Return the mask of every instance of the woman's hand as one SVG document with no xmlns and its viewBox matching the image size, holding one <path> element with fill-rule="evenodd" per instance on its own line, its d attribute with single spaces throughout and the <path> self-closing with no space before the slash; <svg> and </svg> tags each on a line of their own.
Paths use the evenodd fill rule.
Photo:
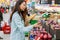
<svg viewBox="0 0 60 40">
<path fill-rule="evenodd" d="M 40 27 L 41 25 L 41 21 L 38 21 L 35 25 L 34 23 L 34 27 Z"/>
<path fill-rule="evenodd" d="M 31 19 L 33 19 L 36 15 L 37 14 L 32 14 L 34 15 L 28 16 L 26 15 L 25 21 L 25 25 L 28 26 Z"/>
<path fill-rule="evenodd" d="M 40 23 L 36 23 L 35 25 L 34 23 L 34 27 L 40 27 L 41 26 Z"/>
<path fill-rule="evenodd" d="M 26 19 L 24 19 L 28 22 L 36 16 L 36 14 L 32 14 L 34 15 L 28 16 L 26 14 Z"/>
</svg>

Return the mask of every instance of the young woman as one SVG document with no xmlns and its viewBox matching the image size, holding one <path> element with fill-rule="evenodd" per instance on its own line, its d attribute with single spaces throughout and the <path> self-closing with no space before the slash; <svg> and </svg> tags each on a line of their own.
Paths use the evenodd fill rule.
<svg viewBox="0 0 60 40">
<path fill-rule="evenodd" d="M 25 40 L 25 35 L 24 35 L 24 32 L 29 32 L 35 25 L 27 26 L 27 27 L 25 27 L 25 22 L 26 20 L 25 19 L 26 19 L 26 14 L 27 14 L 26 2 L 24 0 L 19 0 L 19 1 L 18 0 L 11 15 L 10 19 L 10 22 L 11 22 L 11 35 L 10 38 L 11 40 Z M 36 24 L 36 25 L 38 25 Z"/>
</svg>

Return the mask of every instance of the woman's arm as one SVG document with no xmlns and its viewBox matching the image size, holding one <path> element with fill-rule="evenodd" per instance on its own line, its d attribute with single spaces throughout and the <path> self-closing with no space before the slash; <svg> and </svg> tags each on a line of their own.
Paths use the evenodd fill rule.
<svg viewBox="0 0 60 40">
<path fill-rule="evenodd" d="M 26 14 L 26 18 L 28 22 L 29 21 L 35 17 L 36 15 L 37 14 L 32 14 L 34 15 L 28 16 Z"/>
<path fill-rule="evenodd" d="M 20 16 L 16 14 L 16 15 L 13 16 L 13 19 L 16 26 L 17 28 L 18 26 L 19 30 L 21 30 L 25 32 L 29 32 L 33 27 L 34 25 L 26 27 L 25 27 L 23 23 L 22 25 L 21 17 Z"/>
<path fill-rule="evenodd" d="M 26 14 L 25 25 L 28 26 L 30 21 L 30 20 L 34 18 L 36 15 L 37 14 L 32 14 L 34 15 L 28 16 Z"/>
</svg>

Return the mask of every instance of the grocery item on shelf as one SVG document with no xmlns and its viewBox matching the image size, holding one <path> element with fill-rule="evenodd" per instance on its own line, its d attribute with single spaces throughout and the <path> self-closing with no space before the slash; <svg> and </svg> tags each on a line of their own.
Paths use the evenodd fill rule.
<svg viewBox="0 0 60 40">
<path fill-rule="evenodd" d="M 38 22 L 36 21 L 38 20 L 30 20 L 30 24 L 32 25 Z"/>
<path fill-rule="evenodd" d="M 50 14 L 46 13 L 45 12 L 42 16 L 42 17 L 47 18 L 51 17 L 50 16 Z"/>
<path fill-rule="evenodd" d="M 29 33 L 27 32 L 23 33 L 26 35 L 24 36 L 28 36 Z"/>
</svg>

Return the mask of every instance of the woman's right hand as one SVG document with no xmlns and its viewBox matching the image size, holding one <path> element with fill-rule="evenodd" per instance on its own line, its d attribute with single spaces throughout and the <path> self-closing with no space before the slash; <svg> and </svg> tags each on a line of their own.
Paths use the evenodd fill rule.
<svg viewBox="0 0 60 40">
<path fill-rule="evenodd" d="M 34 23 L 34 27 L 40 27 L 41 25 L 41 21 L 38 21 L 35 25 Z"/>
</svg>

